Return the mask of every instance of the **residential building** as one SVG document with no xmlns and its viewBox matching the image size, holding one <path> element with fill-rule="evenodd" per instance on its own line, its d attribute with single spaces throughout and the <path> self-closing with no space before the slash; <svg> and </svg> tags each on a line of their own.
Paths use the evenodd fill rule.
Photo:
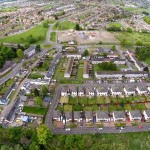
<svg viewBox="0 0 150 150">
<path fill-rule="evenodd" d="M 105 121 L 106 122 L 110 121 L 109 112 L 105 111 L 100 111 L 100 110 L 96 112 L 96 122 Z"/>
<path fill-rule="evenodd" d="M 72 112 L 65 112 L 65 118 L 66 122 L 68 122 L 72 121 Z"/>
<path fill-rule="evenodd" d="M 62 87 L 61 92 L 61 96 L 68 96 L 68 88 L 66 87 Z"/>
<path fill-rule="evenodd" d="M 113 61 L 114 64 L 119 65 L 125 65 L 126 63 L 125 59 L 115 58 Z"/>
<path fill-rule="evenodd" d="M 148 88 L 145 86 L 139 86 L 136 88 L 136 92 L 137 90 L 138 94 L 142 95 L 140 94 L 147 94 L 148 92 Z"/>
<path fill-rule="evenodd" d="M 77 88 L 73 86 L 72 86 L 69 88 L 70 92 L 70 93 L 72 97 L 76 97 L 77 95 Z"/>
<path fill-rule="evenodd" d="M 144 110 L 143 113 L 145 120 L 149 120 L 150 118 L 150 109 L 146 109 L 148 110 Z"/>
<path fill-rule="evenodd" d="M 84 96 L 85 94 L 84 95 L 84 91 L 83 87 L 78 87 L 78 96 Z"/>
<path fill-rule="evenodd" d="M 102 86 L 100 86 L 96 88 L 97 97 L 98 96 L 107 96 L 108 94 L 108 87 Z"/>
<path fill-rule="evenodd" d="M 125 85 L 124 90 L 125 95 L 135 95 L 135 87 L 133 86 L 126 86 Z"/>
<path fill-rule="evenodd" d="M 74 111 L 74 121 L 80 122 L 82 118 L 81 117 L 81 112 L 79 111 Z"/>
<path fill-rule="evenodd" d="M 116 79 L 125 77 L 128 78 L 144 78 L 148 77 L 148 73 L 144 71 L 128 71 L 118 72 L 116 71 L 112 72 L 106 71 L 108 72 L 96 72 L 95 75 L 97 79 L 106 78 L 118 78 Z"/>
<path fill-rule="evenodd" d="M 72 57 L 70 57 L 67 64 L 64 76 L 66 78 L 70 78 L 71 76 L 73 66 L 74 60 L 74 58 Z"/>
<path fill-rule="evenodd" d="M 83 78 L 89 78 L 89 66 L 90 64 L 86 61 L 84 61 L 83 76 Z"/>
<path fill-rule="evenodd" d="M 24 51 L 24 54 L 26 58 L 30 58 L 32 56 L 36 53 L 35 47 L 34 46 L 30 46 L 29 48 Z"/>
<path fill-rule="evenodd" d="M 111 94 L 114 96 L 117 96 L 122 95 L 123 90 L 122 92 L 123 88 L 120 86 L 113 86 L 112 88 L 111 86 L 110 92 L 111 90 Z"/>
<path fill-rule="evenodd" d="M 60 110 L 54 110 L 53 115 L 53 120 L 60 121 L 62 120 L 62 112 L 61 114 Z"/>
<path fill-rule="evenodd" d="M 74 54 L 70 53 L 72 54 L 66 54 L 66 57 L 69 58 L 73 57 L 74 58 L 80 59 L 82 57 L 81 54 Z"/>
<path fill-rule="evenodd" d="M 94 95 L 94 88 L 92 87 L 85 87 L 85 92 L 87 97 L 93 97 Z"/>
<path fill-rule="evenodd" d="M 85 111 L 86 122 L 93 122 L 93 116 L 91 111 Z"/>
<path fill-rule="evenodd" d="M 125 121 L 126 120 L 126 116 L 124 111 L 115 111 L 111 114 L 113 115 L 113 120 L 116 121 Z"/>
<path fill-rule="evenodd" d="M 143 119 L 142 118 L 142 116 L 140 110 L 133 110 L 129 112 L 129 115 L 130 121 L 139 120 Z"/>
</svg>

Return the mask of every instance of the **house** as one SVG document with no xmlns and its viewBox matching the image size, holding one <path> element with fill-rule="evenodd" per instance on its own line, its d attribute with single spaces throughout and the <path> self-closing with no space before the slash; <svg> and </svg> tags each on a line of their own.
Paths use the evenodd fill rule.
<svg viewBox="0 0 150 150">
<path fill-rule="evenodd" d="M 92 87 L 85 87 L 85 92 L 87 97 L 93 97 L 94 95 L 94 88 Z"/>
<path fill-rule="evenodd" d="M 72 121 L 72 112 L 65 112 L 65 118 L 66 122 Z"/>
<path fill-rule="evenodd" d="M 126 120 L 126 116 L 124 111 L 115 111 L 111 114 L 113 115 L 113 120 L 116 121 L 125 121 Z"/>
<path fill-rule="evenodd" d="M 109 53 L 107 56 L 108 58 L 113 59 L 118 58 L 118 55 L 117 54 L 113 54 Z"/>
<path fill-rule="evenodd" d="M 107 96 L 108 94 L 108 87 L 103 86 L 101 87 L 102 86 L 96 88 L 97 97 L 98 96 Z"/>
<path fill-rule="evenodd" d="M 122 95 L 122 87 L 120 86 L 113 86 L 112 88 L 111 86 L 110 92 L 111 90 L 111 94 L 114 96 L 117 96 Z"/>
<path fill-rule="evenodd" d="M 142 118 L 142 116 L 140 110 L 132 110 L 134 111 L 130 111 L 129 114 L 130 121 L 139 120 L 143 119 Z"/>
<path fill-rule="evenodd" d="M 103 56 L 93 55 L 95 56 L 91 56 L 91 60 L 92 64 L 97 64 L 105 62 L 110 62 L 111 61 L 110 58 L 104 58 Z"/>
<path fill-rule="evenodd" d="M 135 87 L 131 86 L 126 86 L 125 85 L 124 90 L 125 95 L 135 95 Z"/>
<path fill-rule="evenodd" d="M 86 122 L 93 122 L 93 116 L 91 111 L 85 111 Z"/>
<path fill-rule="evenodd" d="M 77 95 L 77 88 L 73 86 L 69 88 L 71 96 L 74 97 L 78 96 Z"/>
<path fill-rule="evenodd" d="M 81 112 L 79 111 L 74 111 L 74 121 L 80 122 L 82 118 L 81 116 Z"/>
<path fill-rule="evenodd" d="M 68 96 L 68 88 L 66 87 L 62 87 L 61 92 L 61 96 Z"/>
<path fill-rule="evenodd" d="M 30 46 L 29 48 L 24 51 L 24 54 L 26 58 L 29 58 L 34 55 L 36 51 L 34 46 Z"/>
<path fill-rule="evenodd" d="M 125 59 L 115 58 L 113 61 L 114 64 L 119 65 L 125 65 L 126 63 Z"/>
<path fill-rule="evenodd" d="M 136 88 L 136 92 L 137 90 L 138 94 L 142 95 L 140 94 L 147 94 L 148 92 L 148 88 L 145 86 L 139 86 Z"/>
<path fill-rule="evenodd" d="M 128 78 L 144 78 L 148 77 L 148 73 L 144 71 L 124 71 L 120 72 L 114 71 L 112 72 L 108 71 L 106 72 L 96 72 L 95 75 L 97 79 L 105 78 L 103 79 L 108 78 L 118 78 L 116 79 L 125 77 Z"/>
<path fill-rule="evenodd" d="M 66 57 L 69 58 L 73 57 L 74 58 L 80 59 L 82 57 L 81 54 L 66 54 Z"/>
<path fill-rule="evenodd" d="M 150 109 L 146 109 L 148 110 L 144 110 L 143 113 L 145 120 L 149 120 L 150 118 Z"/>
<path fill-rule="evenodd" d="M 83 87 L 78 87 L 78 96 L 84 96 L 85 94 L 84 95 L 84 91 Z"/>
<path fill-rule="evenodd" d="M 103 111 L 97 111 L 96 114 L 96 122 L 105 121 L 106 122 L 110 121 L 109 114 L 109 112 Z"/>
<path fill-rule="evenodd" d="M 83 78 L 89 78 L 89 65 L 87 61 L 84 61 L 83 76 Z"/>
<path fill-rule="evenodd" d="M 71 76 L 73 66 L 74 60 L 74 58 L 72 57 L 70 57 L 67 64 L 64 76 L 66 78 L 70 78 Z"/>
<path fill-rule="evenodd" d="M 62 112 L 61 114 L 60 110 L 54 110 L 53 115 L 53 120 L 60 121 L 62 121 Z"/>
</svg>

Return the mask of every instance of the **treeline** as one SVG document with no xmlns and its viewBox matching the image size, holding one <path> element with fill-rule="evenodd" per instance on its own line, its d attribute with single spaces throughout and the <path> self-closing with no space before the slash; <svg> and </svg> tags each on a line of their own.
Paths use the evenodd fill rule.
<svg viewBox="0 0 150 150">
<path fill-rule="evenodd" d="M 5 62 L 5 61 L 10 60 L 11 60 L 16 57 L 17 57 L 16 50 L 18 49 L 12 48 L 5 46 L 1 43 L 0 46 L 0 68 L 2 68 Z"/>
<path fill-rule="evenodd" d="M 137 47 L 135 51 L 135 54 L 138 59 L 142 61 L 144 61 L 148 58 L 150 58 L 150 47 Z"/>
<path fill-rule="evenodd" d="M 25 38 L 20 38 L 20 40 L 25 42 L 31 44 L 35 43 L 43 39 L 43 37 L 41 36 L 35 37 L 32 35 L 30 35 Z"/>
</svg>

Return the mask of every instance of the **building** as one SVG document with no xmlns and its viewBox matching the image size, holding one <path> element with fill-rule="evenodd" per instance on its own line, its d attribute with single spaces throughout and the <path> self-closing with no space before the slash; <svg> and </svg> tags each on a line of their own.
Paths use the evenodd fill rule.
<svg viewBox="0 0 150 150">
<path fill-rule="evenodd" d="M 139 120 L 143 119 L 142 118 L 142 116 L 140 110 L 132 110 L 134 111 L 130 111 L 129 114 L 130 121 Z"/>
<path fill-rule="evenodd" d="M 122 92 L 123 88 L 120 86 L 116 87 L 118 86 L 113 86 L 112 88 L 111 86 L 110 92 L 111 90 L 111 94 L 114 96 L 117 96 L 122 95 L 123 90 Z"/>
<path fill-rule="evenodd" d="M 124 90 L 125 95 L 135 95 L 135 87 L 133 86 L 126 86 L 125 85 Z"/>
<path fill-rule="evenodd" d="M 97 64 L 105 62 L 111 62 L 110 58 L 105 58 L 107 57 L 104 58 L 103 56 L 93 55 L 95 56 L 91 56 L 91 60 L 92 64 Z"/>
<path fill-rule="evenodd" d="M 78 96 L 84 96 L 85 94 L 84 95 L 84 91 L 83 87 L 78 87 Z"/>
<path fill-rule="evenodd" d="M 125 121 L 126 120 L 126 116 L 124 111 L 115 111 L 111 114 L 113 115 L 113 120 L 116 121 Z"/>
<path fill-rule="evenodd" d="M 96 122 L 100 122 L 103 121 L 107 122 L 110 121 L 109 112 L 103 111 L 97 111 L 96 114 Z"/>
<path fill-rule="evenodd" d="M 74 58 L 80 59 L 82 57 L 81 54 L 66 54 L 66 57 L 69 58 L 73 57 Z"/>
<path fill-rule="evenodd" d="M 94 88 L 92 87 L 85 87 L 85 92 L 87 97 L 94 97 Z"/>
<path fill-rule="evenodd" d="M 82 118 L 81 116 L 81 112 L 79 111 L 74 111 L 74 116 L 73 114 L 74 118 L 74 121 L 80 122 Z"/>
<path fill-rule="evenodd" d="M 96 90 L 97 96 L 107 96 L 108 94 L 108 87 L 102 86 L 104 87 L 99 86 L 101 87 L 97 87 Z"/>
<path fill-rule="evenodd" d="M 66 87 L 62 87 L 61 92 L 61 96 L 68 96 L 68 88 Z"/>
<path fill-rule="evenodd" d="M 54 110 L 53 115 L 53 120 L 60 121 L 62 121 L 62 115 L 60 111 L 61 110 Z"/>
<path fill-rule="evenodd" d="M 119 65 L 125 65 L 126 63 L 125 59 L 115 58 L 113 61 L 114 64 Z"/>
<path fill-rule="evenodd" d="M 83 78 L 89 78 L 89 70 L 90 64 L 86 61 L 84 61 L 83 76 Z"/>
<path fill-rule="evenodd" d="M 150 118 L 150 109 L 146 109 L 148 110 L 144 110 L 143 113 L 145 120 L 149 120 Z"/>
<path fill-rule="evenodd" d="M 148 92 L 148 88 L 145 86 L 139 86 L 136 88 L 136 92 L 137 90 L 138 94 L 142 95 L 140 94 L 147 94 Z"/>
<path fill-rule="evenodd" d="M 91 111 L 85 111 L 86 122 L 93 122 L 93 116 Z"/>
<path fill-rule="evenodd" d="M 34 46 L 30 46 L 29 48 L 24 51 L 24 54 L 26 58 L 29 58 L 34 55 L 36 51 Z"/>
<path fill-rule="evenodd" d="M 74 58 L 72 57 L 70 57 L 67 64 L 64 76 L 66 78 L 70 78 L 71 76 L 73 66 L 74 60 Z"/>
<path fill-rule="evenodd" d="M 72 112 L 65 112 L 65 119 L 66 123 L 72 121 Z"/>
<path fill-rule="evenodd" d="M 74 97 L 78 96 L 77 95 L 77 88 L 73 86 L 69 88 L 71 96 Z"/>
<path fill-rule="evenodd" d="M 134 71 L 128 71 L 118 72 L 116 71 L 112 72 L 109 71 L 105 72 L 96 72 L 95 75 L 97 79 L 105 78 L 103 79 L 108 78 L 118 78 L 116 79 L 125 77 L 128 78 L 144 78 L 148 77 L 148 73 L 144 71 L 136 71 L 138 72 Z"/>
</svg>

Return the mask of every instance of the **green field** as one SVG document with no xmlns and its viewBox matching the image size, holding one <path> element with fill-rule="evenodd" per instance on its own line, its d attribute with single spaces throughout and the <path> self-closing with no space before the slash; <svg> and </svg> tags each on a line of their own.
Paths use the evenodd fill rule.
<svg viewBox="0 0 150 150">
<path fill-rule="evenodd" d="M 74 29 L 75 25 L 75 23 L 68 21 L 63 21 L 65 22 L 61 22 L 58 27 L 57 30 L 63 30 Z"/>
<path fill-rule="evenodd" d="M 141 42 L 146 45 L 149 45 L 150 43 L 150 34 L 149 33 L 145 33 L 133 32 L 132 33 L 126 32 L 120 32 L 116 33 L 116 35 L 117 39 L 121 41 L 124 40 L 131 42 L 132 44 L 136 44 L 136 42 Z"/>
<path fill-rule="evenodd" d="M 46 109 L 44 108 L 40 108 L 34 107 L 24 106 L 23 108 L 23 112 L 34 114 L 41 115 L 45 115 L 46 111 Z"/>
<path fill-rule="evenodd" d="M 12 7 L 2 8 L 0 8 L 0 12 L 8 12 L 17 11 L 18 9 L 18 7 L 16 6 Z"/>
<path fill-rule="evenodd" d="M 33 29 L 30 29 L 27 31 L 23 33 L 12 36 L 9 36 L 5 38 L 1 39 L 0 38 L 0 42 L 10 43 L 23 44 L 30 42 L 28 40 L 28 39 L 31 34 L 36 41 L 31 44 L 39 43 L 44 41 L 46 37 L 46 35 L 48 28 L 44 28 L 42 24 L 39 25 L 36 25 L 38 26 L 31 28 Z"/>
<path fill-rule="evenodd" d="M 114 26 L 118 27 L 119 28 L 123 27 L 123 25 L 121 23 L 117 22 L 112 22 L 108 24 L 106 28 L 108 28 Z"/>
<path fill-rule="evenodd" d="M 56 42 L 56 32 L 51 32 L 50 39 L 50 41 L 55 42 Z"/>
</svg>

